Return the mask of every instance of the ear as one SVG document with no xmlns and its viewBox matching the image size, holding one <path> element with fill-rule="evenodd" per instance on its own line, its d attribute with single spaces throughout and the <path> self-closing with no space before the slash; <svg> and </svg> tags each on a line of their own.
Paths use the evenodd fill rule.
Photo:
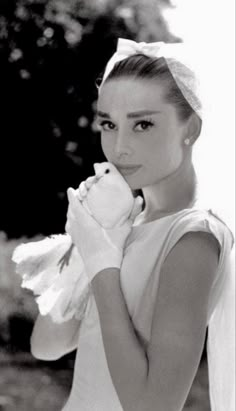
<svg viewBox="0 0 236 411">
<path fill-rule="evenodd" d="M 188 122 L 186 137 L 184 138 L 188 138 L 190 142 L 191 145 L 193 145 L 198 138 L 201 132 L 202 125 L 202 121 L 200 117 L 195 113 L 193 113 L 189 119 Z"/>
</svg>

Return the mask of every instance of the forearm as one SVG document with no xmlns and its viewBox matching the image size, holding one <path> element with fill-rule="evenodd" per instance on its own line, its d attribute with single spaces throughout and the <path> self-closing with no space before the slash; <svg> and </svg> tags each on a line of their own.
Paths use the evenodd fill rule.
<svg viewBox="0 0 236 411">
<path fill-rule="evenodd" d="M 75 349 L 77 344 L 79 328 L 79 321 L 75 319 L 60 324 L 54 323 L 49 315 L 43 316 L 39 314 L 36 320 L 30 340 L 31 348 L 32 355 L 37 358 L 42 360 L 49 361 L 57 360 L 64 355 Z"/>
<path fill-rule="evenodd" d="M 124 297 L 120 285 L 120 271 L 114 268 L 110 268 L 102 271 L 93 279 L 92 284 L 94 294 L 99 314 L 103 339 L 104 346 L 111 377 L 125 411 L 138 410 L 137 406 L 144 393 L 147 381 L 148 369 L 148 360 L 144 350 L 136 334 L 128 312 Z"/>
</svg>

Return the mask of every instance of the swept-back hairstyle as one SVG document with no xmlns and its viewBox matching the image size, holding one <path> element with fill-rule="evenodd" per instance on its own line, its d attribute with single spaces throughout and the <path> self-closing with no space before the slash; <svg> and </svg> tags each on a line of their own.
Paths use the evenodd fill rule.
<svg viewBox="0 0 236 411">
<path fill-rule="evenodd" d="M 163 57 L 158 58 L 147 56 L 143 54 L 136 54 L 126 58 L 116 64 L 109 74 L 104 83 L 108 82 L 109 80 L 126 77 L 131 77 L 135 79 L 147 79 L 156 80 L 162 83 L 166 86 L 166 93 L 165 98 L 168 103 L 172 104 L 176 107 L 180 120 L 184 121 L 188 119 L 195 111 L 186 99 L 177 84 L 166 61 Z M 196 100 L 195 105 L 200 108 L 200 102 L 190 89 L 188 89 L 188 94 L 191 94 L 191 98 Z M 179 66 L 177 70 L 191 71 L 180 63 L 175 61 L 174 64 Z"/>
</svg>

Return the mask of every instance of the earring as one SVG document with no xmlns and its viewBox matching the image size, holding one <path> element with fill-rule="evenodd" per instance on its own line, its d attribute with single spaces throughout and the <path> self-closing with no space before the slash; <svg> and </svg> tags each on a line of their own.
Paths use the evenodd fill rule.
<svg viewBox="0 0 236 411">
<path fill-rule="evenodd" d="M 187 137 L 184 141 L 185 145 L 189 145 L 190 143 L 190 139 L 188 138 Z"/>
</svg>

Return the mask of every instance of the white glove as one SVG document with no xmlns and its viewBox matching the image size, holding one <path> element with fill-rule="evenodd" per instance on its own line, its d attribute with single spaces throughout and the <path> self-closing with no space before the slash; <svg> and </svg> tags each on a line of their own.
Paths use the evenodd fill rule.
<svg viewBox="0 0 236 411">
<path fill-rule="evenodd" d="M 95 176 L 90 177 L 85 181 L 82 182 L 76 192 L 83 205 L 101 226 L 105 228 L 111 228 L 118 225 L 122 225 L 129 217 L 134 204 L 134 198 L 131 189 L 123 177 L 119 172 L 114 165 L 108 162 L 94 163 Z"/>
<path fill-rule="evenodd" d="M 141 211 L 143 199 L 139 196 L 134 200 L 133 207 L 129 217 L 122 225 L 109 229 L 104 229 L 89 213 L 85 208 L 79 199 L 75 190 L 68 188 L 68 196 L 69 204 L 67 217 L 66 230 L 71 237 L 73 242 L 76 246 L 84 262 L 85 268 L 90 281 L 91 281 L 98 272 L 106 268 L 113 267 L 120 268 L 123 258 L 123 253 L 126 240 L 130 232 L 134 220 Z"/>
</svg>

